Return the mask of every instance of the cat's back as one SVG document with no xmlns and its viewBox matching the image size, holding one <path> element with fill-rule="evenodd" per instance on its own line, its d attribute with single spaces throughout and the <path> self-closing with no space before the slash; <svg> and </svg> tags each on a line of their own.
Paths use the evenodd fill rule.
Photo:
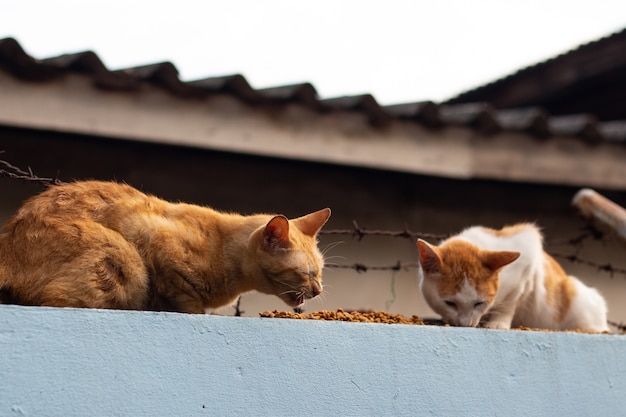
<svg viewBox="0 0 626 417">
<path fill-rule="evenodd" d="M 131 210 L 121 208 L 129 204 L 142 205 L 151 202 L 149 197 L 129 186 L 111 182 L 81 181 L 52 186 L 26 201 L 13 217 L 4 224 L 0 238 L 0 303 L 105 308 L 140 308 L 145 305 L 147 290 L 147 273 L 142 259 L 136 248 L 120 233 L 111 227 L 125 217 L 131 216 Z"/>
<path fill-rule="evenodd" d="M 489 250 L 501 250 L 518 251 L 523 253 L 540 253 L 543 249 L 543 237 L 538 227 L 531 223 L 519 223 L 514 225 L 504 227 L 501 229 L 494 229 L 482 226 L 474 226 L 466 229 L 457 235 L 447 240 L 458 239 L 466 241 L 482 249 Z"/>
<path fill-rule="evenodd" d="M 49 222 L 58 219 L 93 219 L 121 205 L 136 205 L 147 199 L 146 195 L 127 185 L 113 182 L 97 181 L 79 181 L 51 186 L 41 193 L 32 197 L 25 202 L 5 225 L 5 230 L 17 223 L 44 221 Z"/>
</svg>

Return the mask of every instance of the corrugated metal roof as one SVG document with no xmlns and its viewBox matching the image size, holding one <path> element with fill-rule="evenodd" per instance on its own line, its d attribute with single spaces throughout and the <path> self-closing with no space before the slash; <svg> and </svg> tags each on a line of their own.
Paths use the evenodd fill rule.
<svg viewBox="0 0 626 417">
<path fill-rule="evenodd" d="M 279 105 L 294 103 L 320 112 L 341 111 L 352 111 L 364 113 L 373 125 L 378 127 L 387 125 L 394 119 L 408 120 L 433 128 L 448 126 L 461 126 L 476 129 L 486 133 L 505 131 L 523 132 L 542 138 L 565 135 L 596 141 L 626 142 L 626 121 L 598 122 L 594 116 L 585 114 L 553 117 L 541 108 L 527 108 L 498 110 L 486 103 L 438 104 L 431 102 L 419 102 L 382 106 L 369 94 L 354 96 L 320 99 L 313 85 L 306 83 L 259 89 L 252 88 L 245 77 L 239 74 L 207 78 L 195 81 L 181 81 L 176 66 L 169 62 L 158 63 L 112 71 L 108 69 L 94 52 L 88 51 L 37 60 L 27 54 L 14 38 L 0 39 L 0 67 L 20 79 L 35 82 L 44 82 L 58 78 L 70 72 L 81 73 L 92 78 L 95 86 L 104 90 L 135 91 L 145 83 L 159 87 L 176 96 L 190 99 L 206 97 L 218 93 L 232 95 L 252 106 Z"/>
</svg>

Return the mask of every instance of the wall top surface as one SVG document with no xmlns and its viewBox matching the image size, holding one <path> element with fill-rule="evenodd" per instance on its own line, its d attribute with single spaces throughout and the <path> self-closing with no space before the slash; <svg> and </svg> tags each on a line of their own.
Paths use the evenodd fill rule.
<svg viewBox="0 0 626 417">
<path fill-rule="evenodd" d="M 162 313 L 0 306 L 0 415 L 93 416 L 129 415 L 136 416 L 253 415 L 330 415 L 616 415 L 625 413 L 623 395 L 626 390 L 626 339 L 622 336 L 510 331 L 420 326 L 287 320 Z"/>
</svg>

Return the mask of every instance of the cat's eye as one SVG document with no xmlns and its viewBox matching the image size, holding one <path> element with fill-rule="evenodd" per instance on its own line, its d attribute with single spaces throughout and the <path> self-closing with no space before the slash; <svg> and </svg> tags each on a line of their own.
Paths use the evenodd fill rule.
<svg viewBox="0 0 626 417">
<path fill-rule="evenodd" d="M 476 302 L 474 306 L 474 308 L 480 308 L 487 304 L 484 302 Z"/>
<path fill-rule="evenodd" d="M 450 307 L 456 309 L 457 307 L 456 303 L 452 301 L 445 301 L 445 304 Z"/>
<path fill-rule="evenodd" d="M 306 278 L 304 279 L 315 280 L 319 274 L 317 271 L 310 271 L 308 272 L 301 272 L 302 277 Z"/>
</svg>

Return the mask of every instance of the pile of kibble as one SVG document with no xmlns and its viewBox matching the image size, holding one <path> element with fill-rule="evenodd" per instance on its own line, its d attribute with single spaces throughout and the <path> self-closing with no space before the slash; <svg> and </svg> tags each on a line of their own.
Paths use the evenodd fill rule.
<svg viewBox="0 0 626 417">
<path fill-rule="evenodd" d="M 312 320 L 320 320 L 339 321 L 358 322 L 382 323 L 393 324 L 414 324 L 421 325 L 425 322 L 417 316 L 408 317 L 398 314 L 392 314 L 380 311 L 368 312 L 350 311 L 346 311 L 340 308 L 335 311 L 329 311 L 325 310 L 309 313 L 299 313 L 277 310 L 261 312 L 260 317 L 297 319 Z"/>
<path fill-rule="evenodd" d="M 325 310 L 309 313 L 299 313 L 275 310 L 271 311 L 265 311 L 258 314 L 262 317 L 271 318 L 281 318 L 307 320 L 348 321 L 346 322 L 362 322 L 396 324 L 431 325 L 449 326 L 440 320 L 434 319 L 422 319 L 415 315 L 408 317 L 398 314 L 393 314 L 381 311 L 348 311 L 340 308 L 335 311 L 329 311 Z M 554 332 L 558 332 L 558 330 L 540 329 L 520 326 L 511 330 Z M 569 332 L 575 332 L 596 334 L 597 332 L 582 330 L 569 330 Z M 619 333 L 625 334 L 623 331 Z"/>
</svg>

